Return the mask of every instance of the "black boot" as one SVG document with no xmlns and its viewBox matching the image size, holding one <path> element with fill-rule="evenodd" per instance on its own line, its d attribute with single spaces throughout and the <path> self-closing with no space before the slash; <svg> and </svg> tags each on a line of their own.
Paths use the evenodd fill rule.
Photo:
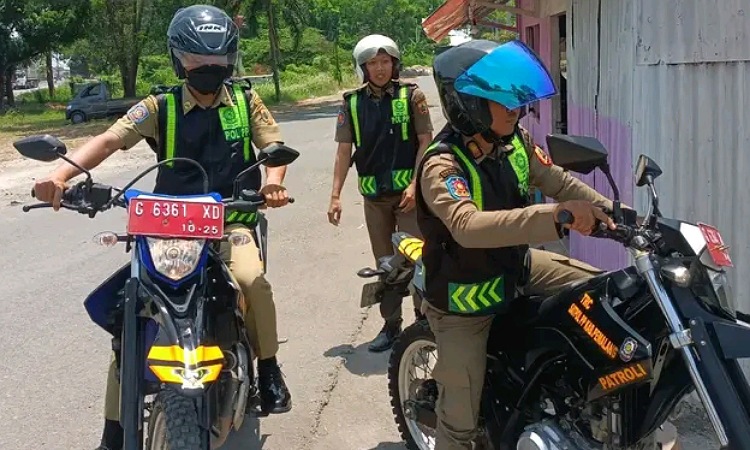
<svg viewBox="0 0 750 450">
<path fill-rule="evenodd" d="M 261 411 L 265 414 L 278 414 L 290 411 L 292 407 L 291 395 L 284 381 L 275 357 L 258 361 L 259 392 L 261 401 Z"/>
<path fill-rule="evenodd" d="M 368 347 L 368 351 L 377 353 L 385 351 L 390 349 L 398 336 L 401 332 L 402 318 L 386 321 L 383 327 L 379 333 L 370 343 Z"/>
<path fill-rule="evenodd" d="M 124 436 L 124 432 L 119 422 L 120 421 L 105 420 L 105 424 L 100 446 L 94 450 L 122 450 Z"/>
</svg>

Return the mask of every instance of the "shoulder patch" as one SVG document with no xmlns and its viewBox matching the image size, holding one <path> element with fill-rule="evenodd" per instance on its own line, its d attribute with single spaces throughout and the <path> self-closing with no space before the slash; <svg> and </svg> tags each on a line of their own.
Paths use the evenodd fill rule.
<svg viewBox="0 0 750 450">
<path fill-rule="evenodd" d="M 453 198 L 457 200 L 466 199 L 470 199 L 471 195 L 465 178 L 455 175 L 453 175 L 448 177 L 445 181 L 448 191 Z"/>
<path fill-rule="evenodd" d="M 547 153 L 539 147 L 535 145 L 535 155 L 542 165 L 547 166 L 547 167 L 552 166 L 553 163 L 551 159 Z"/>
<path fill-rule="evenodd" d="M 337 120 L 337 128 L 338 128 L 342 127 L 345 123 L 345 114 L 343 110 L 344 109 L 340 109 L 338 113 Z"/>
<path fill-rule="evenodd" d="M 143 102 L 140 102 L 135 105 L 129 109 L 126 115 L 134 124 L 139 124 L 143 122 L 150 114 L 148 109 Z"/>
</svg>

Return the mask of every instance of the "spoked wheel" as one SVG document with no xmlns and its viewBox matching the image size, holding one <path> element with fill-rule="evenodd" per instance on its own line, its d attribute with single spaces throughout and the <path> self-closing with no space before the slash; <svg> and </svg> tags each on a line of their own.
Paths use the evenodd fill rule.
<svg viewBox="0 0 750 450">
<path fill-rule="evenodd" d="M 435 429 L 423 423 L 433 421 L 438 391 L 436 382 L 431 378 L 437 359 L 437 348 L 434 336 L 426 320 L 422 320 L 407 327 L 395 343 L 389 362 L 388 375 L 392 409 L 401 436 L 410 450 L 435 450 Z"/>
</svg>

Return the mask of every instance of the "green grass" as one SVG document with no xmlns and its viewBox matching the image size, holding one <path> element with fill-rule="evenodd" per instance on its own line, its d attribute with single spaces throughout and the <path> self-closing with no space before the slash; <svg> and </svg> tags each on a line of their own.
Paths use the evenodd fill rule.
<svg viewBox="0 0 750 450">
<path fill-rule="evenodd" d="M 70 139 L 94 135 L 105 130 L 115 120 L 111 119 L 96 120 L 77 125 L 71 125 L 65 119 L 65 106 L 71 97 L 70 86 L 61 86 L 56 90 L 54 98 L 50 98 L 47 89 L 19 95 L 16 99 L 16 106 L 0 115 L 0 141 L 13 139 L 25 135 L 48 133 Z M 316 97 L 335 94 L 340 90 L 357 86 L 357 82 L 353 74 L 346 74 L 340 87 L 332 75 L 307 66 L 292 67 L 281 75 L 281 99 L 277 103 L 273 83 L 260 83 L 254 86 L 264 102 L 269 105 L 287 104 Z"/>
</svg>

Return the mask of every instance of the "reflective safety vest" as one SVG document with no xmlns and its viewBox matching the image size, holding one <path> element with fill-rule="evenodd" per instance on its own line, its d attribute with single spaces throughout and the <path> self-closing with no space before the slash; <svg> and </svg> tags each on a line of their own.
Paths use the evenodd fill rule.
<svg viewBox="0 0 750 450">
<path fill-rule="evenodd" d="M 465 248 L 458 244 L 440 218 L 436 217 L 425 202 L 420 186 L 417 182 L 417 212 L 418 224 L 424 235 L 425 244 L 422 251 L 427 299 L 435 307 L 449 313 L 468 315 L 484 315 L 497 313 L 507 308 L 507 300 L 514 297 L 517 282 L 523 272 L 523 265 L 528 246 L 507 247 L 493 249 Z M 462 169 L 471 198 L 479 211 L 488 211 L 519 208 L 528 205 L 529 173 L 529 158 L 523 141 L 517 134 L 512 140 L 513 150 L 495 160 L 488 159 L 478 164 L 464 147 L 460 137 L 444 131 L 427 150 L 419 169 L 421 173 L 425 161 L 438 154 L 452 153 Z M 452 182 L 461 182 L 458 178 Z"/>
<path fill-rule="evenodd" d="M 390 102 L 390 108 L 382 108 L 381 103 L 370 98 L 363 88 L 347 95 L 356 151 L 351 160 L 357 166 L 359 191 L 363 196 L 368 197 L 400 193 L 408 187 L 413 179 L 418 143 L 411 119 L 410 94 L 415 85 L 397 85 L 397 94 Z"/>
<path fill-rule="evenodd" d="M 154 140 L 147 140 L 157 154 L 160 161 L 176 157 L 185 157 L 195 160 L 206 170 L 209 180 L 209 191 L 217 192 L 226 198 L 232 195 L 233 181 L 237 175 L 257 161 L 251 142 L 252 138 L 249 103 L 243 88 L 237 84 L 228 85 L 233 105 L 208 109 L 194 108 L 187 114 L 182 113 L 182 87 L 176 87 L 158 97 L 160 145 Z M 191 195 L 203 192 L 203 178 L 196 168 L 188 163 L 171 161 L 160 167 L 154 192 L 172 195 Z M 227 212 L 227 223 L 241 223 L 252 226 L 257 222 L 257 213 L 247 213 Z M 243 189 L 260 189 L 262 175 L 258 172 L 246 175 L 242 184 Z"/>
</svg>

